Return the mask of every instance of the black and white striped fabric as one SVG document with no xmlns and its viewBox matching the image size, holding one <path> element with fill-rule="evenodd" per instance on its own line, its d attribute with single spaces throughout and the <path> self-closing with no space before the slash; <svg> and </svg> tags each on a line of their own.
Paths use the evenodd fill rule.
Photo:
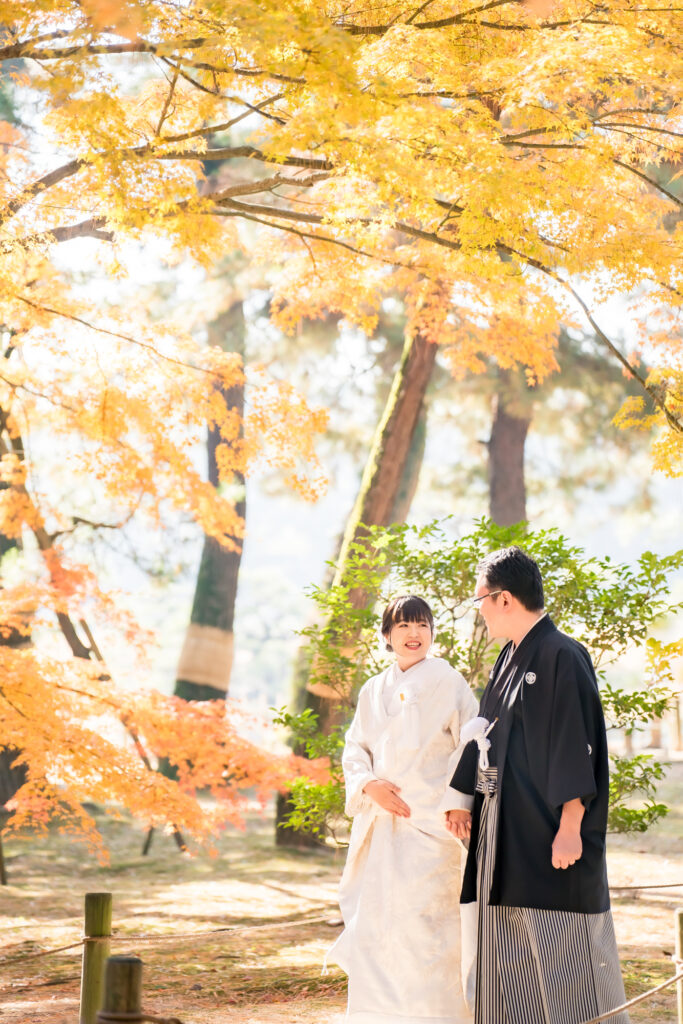
<svg viewBox="0 0 683 1024">
<path fill-rule="evenodd" d="M 479 918 L 477 986 L 476 991 L 475 1024 L 578 1024 L 622 1004 L 625 1000 L 611 913 L 590 914 L 488 905 L 487 900 L 493 875 L 497 810 L 496 767 L 483 771 L 479 768 L 476 789 L 484 795 L 477 849 Z M 615 1024 L 629 1024 L 629 1015 L 624 1012 L 610 1019 Z"/>
</svg>

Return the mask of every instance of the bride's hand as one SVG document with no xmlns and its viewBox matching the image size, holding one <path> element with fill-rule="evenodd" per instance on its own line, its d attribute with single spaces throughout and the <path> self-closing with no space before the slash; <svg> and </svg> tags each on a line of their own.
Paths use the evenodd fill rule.
<svg viewBox="0 0 683 1024">
<path fill-rule="evenodd" d="M 375 780 L 370 782 L 363 788 L 363 792 L 369 796 L 381 807 L 394 815 L 409 818 L 411 813 L 409 806 L 398 796 L 401 788 L 385 780 Z"/>
<path fill-rule="evenodd" d="M 472 817 L 469 810 L 453 809 L 446 812 L 446 827 L 453 836 L 459 839 L 465 839 L 470 838 Z"/>
</svg>

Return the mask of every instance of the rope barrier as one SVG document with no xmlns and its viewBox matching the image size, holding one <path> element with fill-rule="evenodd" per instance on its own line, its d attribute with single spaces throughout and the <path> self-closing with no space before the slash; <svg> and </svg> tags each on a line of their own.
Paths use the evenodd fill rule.
<svg viewBox="0 0 683 1024">
<path fill-rule="evenodd" d="M 278 922 L 269 922 L 257 925 L 241 925 L 228 926 L 206 932 L 178 933 L 135 935 L 117 935 L 90 937 L 85 936 L 75 943 L 53 949 L 1 958 L 0 965 L 10 965 L 28 960 L 41 958 L 79 947 L 88 943 L 124 943 L 130 945 L 146 942 L 167 942 L 182 939 L 209 941 L 227 933 L 236 933 L 242 931 L 258 931 L 273 928 L 288 928 L 304 925 L 327 923 L 328 918 L 303 918 L 292 921 Z"/>
<path fill-rule="evenodd" d="M 98 1024 L 126 1024 L 126 1022 L 132 1022 L 132 1024 L 140 1024 L 140 1022 L 151 1022 L 151 1024 L 184 1024 L 177 1017 L 165 1018 L 143 1014 L 136 1013 L 106 1013 L 100 1010 L 98 1013 Z"/>
<path fill-rule="evenodd" d="M 683 888 L 683 883 L 665 883 L 661 884 L 636 885 L 616 886 L 609 886 L 610 891 L 619 891 L 632 890 L 649 889 Z"/>
<path fill-rule="evenodd" d="M 155 942 L 176 941 L 180 939 L 189 939 L 193 941 L 215 939 L 221 935 L 243 931 L 258 931 L 271 928 L 288 928 L 304 925 L 327 923 L 327 918 L 302 919 L 293 921 L 279 922 L 270 922 L 258 925 L 227 926 L 207 932 L 175 933 L 160 935 L 134 935 L 130 936 L 118 935 L 92 937 L 86 936 L 74 943 L 52 949 L 0 959 L 1 964 L 13 964 L 28 960 L 35 959 L 74 949 L 89 943 L 112 942 L 126 943 L 131 945 L 143 942 Z M 683 981 L 683 960 L 673 958 L 676 972 L 673 976 L 651 989 L 609 1011 L 582 1022 L 582 1024 L 599 1024 L 626 1011 L 674 984 Z M 136 1015 L 135 1019 L 154 1024 L 184 1024 L 177 1018 L 163 1018 L 146 1015 Z M 132 1017 L 127 1014 L 110 1014 L 105 1017 L 100 1013 L 102 1024 L 123 1024 Z M 612 887 L 615 889 L 676 888 L 683 887 L 680 883 L 668 883 L 661 886 L 636 886 Z"/>
<path fill-rule="evenodd" d="M 582 1022 L 582 1024 L 598 1024 L 627 1010 L 660 991 L 679 981 L 683 980 L 683 961 L 674 961 L 679 969 L 677 973 L 671 978 L 652 989 L 632 999 L 618 1007 L 612 1010 L 594 1017 L 587 1021 Z"/>
<path fill-rule="evenodd" d="M 0 964 L 10 964 L 21 962 L 25 960 L 40 958 L 79 947 L 84 944 L 84 939 L 80 939 L 79 941 L 65 946 L 59 947 L 49 950 L 23 954 L 13 957 L 5 957 L 0 960 Z"/>
</svg>

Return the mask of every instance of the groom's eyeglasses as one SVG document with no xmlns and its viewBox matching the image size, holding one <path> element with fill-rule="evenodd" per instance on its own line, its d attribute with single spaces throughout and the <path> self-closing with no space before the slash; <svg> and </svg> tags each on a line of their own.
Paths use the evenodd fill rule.
<svg viewBox="0 0 683 1024">
<path fill-rule="evenodd" d="M 477 597 L 471 597 L 470 602 L 476 606 L 486 598 L 492 596 L 496 596 L 503 592 L 499 589 L 498 591 L 488 592 L 484 594 Z"/>
</svg>

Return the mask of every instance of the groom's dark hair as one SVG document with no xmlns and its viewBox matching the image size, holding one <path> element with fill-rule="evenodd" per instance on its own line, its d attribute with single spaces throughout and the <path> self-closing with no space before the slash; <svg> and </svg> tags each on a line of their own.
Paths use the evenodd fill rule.
<svg viewBox="0 0 683 1024">
<path fill-rule="evenodd" d="M 482 575 L 489 590 L 507 590 L 529 611 L 541 610 L 544 605 L 543 583 L 538 565 L 533 558 L 516 545 L 493 552 L 484 558 L 478 567 L 478 575 Z"/>
</svg>

